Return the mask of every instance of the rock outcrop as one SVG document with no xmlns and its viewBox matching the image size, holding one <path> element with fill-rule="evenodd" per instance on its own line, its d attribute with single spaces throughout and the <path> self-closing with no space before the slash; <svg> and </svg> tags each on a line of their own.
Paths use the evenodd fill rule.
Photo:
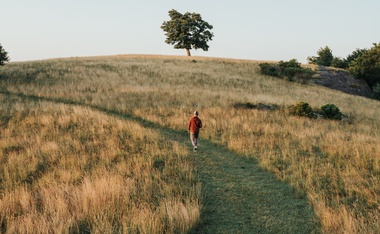
<svg viewBox="0 0 380 234">
<path fill-rule="evenodd" d="M 334 68 L 319 66 L 316 70 L 316 75 L 313 76 L 312 81 L 316 84 L 324 86 L 332 89 L 339 90 L 346 93 L 367 97 L 371 97 L 371 90 L 367 84 L 363 80 L 359 80 L 350 75 L 348 71 Z"/>
</svg>

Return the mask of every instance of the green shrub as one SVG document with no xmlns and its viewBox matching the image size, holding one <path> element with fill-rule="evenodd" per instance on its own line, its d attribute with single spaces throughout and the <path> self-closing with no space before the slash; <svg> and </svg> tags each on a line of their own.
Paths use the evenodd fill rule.
<svg viewBox="0 0 380 234">
<path fill-rule="evenodd" d="M 331 64 L 334 58 L 332 51 L 328 46 L 323 47 L 325 48 L 320 48 L 317 52 L 318 56 L 316 56 L 308 57 L 309 64 L 315 64 L 321 66 L 331 66 Z"/>
<path fill-rule="evenodd" d="M 6 65 L 4 64 L 7 62 L 9 62 L 8 52 L 5 51 L 1 44 L 0 45 L 0 66 Z"/>
<path fill-rule="evenodd" d="M 261 70 L 261 74 L 266 75 L 273 76 L 277 77 L 279 75 L 278 72 L 278 66 L 276 64 L 266 63 L 260 63 L 259 66 Z"/>
<path fill-rule="evenodd" d="M 348 67 L 348 64 L 346 60 L 338 57 L 334 57 L 334 58 L 331 63 L 332 68 L 333 67 L 345 69 Z"/>
<path fill-rule="evenodd" d="M 374 46 L 370 49 L 363 52 L 351 63 L 350 64 L 349 70 L 352 75 L 356 78 L 362 79 L 372 88 L 378 83 L 380 83 L 380 43 L 376 44 L 374 42 Z"/>
<path fill-rule="evenodd" d="M 347 66 L 350 67 L 350 66 L 356 59 L 357 58 L 359 57 L 368 51 L 368 49 L 357 49 L 354 51 L 346 57 L 345 61 L 347 62 Z"/>
<path fill-rule="evenodd" d="M 303 68 L 302 72 L 301 73 L 297 73 L 295 76 L 298 81 L 304 84 L 306 84 L 312 77 L 315 73 L 314 71 L 309 68 L 305 69 Z"/>
<path fill-rule="evenodd" d="M 293 78 L 297 73 L 302 73 L 302 68 L 300 63 L 298 63 L 296 59 L 291 59 L 293 60 L 285 61 L 280 61 L 278 64 L 282 76 L 285 76 L 289 78 Z"/>
<path fill-rule="evenodd" d="M 266 104 L 260 103 L 254 104 L 250 102 L 240 102 L 233 104 L 233 108 L 238 109 L 250 109 L 267 110 L 275 110 L 279 108 L 277 105 L 270 104 Z"/>
<path fill-rule="evenodd" d="M 294 80 L 300 80 L 303 82 L 305 82 L 313 76 L 314 72 L 310 69 L 306 69 L 301 67 L 301 63 L 299 63 L 296 59 L 292 59 L 288 61 L 280 61 L 278 65 L 280 70 L 280 75 L 282 76 L 286 76 L 289 80 L 293 81 Z"/>
<path fill-rule="evenodd" d="M 380 100 L 380 83 L 378 83 L 373 87 L 373 91 L 372 95 L 374 99 Z"/>
<path fill-rule="evenodd" d="M 342 118 L 342 114 L 338 107 L 336 105 L 332 104 L 327 104 L 323 106 L 322 105 L 321 109 L 323 117 L 327 119 L 341 120 Z"/>
<path fill-rule="evenodd" d="M 299 102 L 289 107 L 289 111 L 291 115 L 294 115 L 300 117 L 304 117 L 315 118 L 315 115 L 312 108 L 308 103 L 304 102 Z"/>
<path fill-rule="evenodd" d="M 301 68 L 301 63 L 299 63 L 296 59 L 292 59 L 288 61 L 281 61 L 278 63 L 280 68 L 282 69 L 280 70 L 284 70 L 286 68 Z"/>
<path fill-rule="evenodd" d="M 300 80 L 304 83 L 311 78 L 314 73 L 311 69 L 306 69 L 301 67 L 301 63 L 299 63 L 296 59 L 292 59 L 288 61 L 281 61 L 277 64 L 265 63 L 260 63 L 259 66 L 261 70 L 261 74 L 278 77 L 285 77 L 290 81 Z"/>
<path fill-rule="evenodd" d="M 285 67 L 282 71 L 282 74 L 287 77 L 294 77 L 298 74 L 299 74 L 303 73 L 303 69 L 302 68 L 288 67 L 286 69 Z"/>
</svg>

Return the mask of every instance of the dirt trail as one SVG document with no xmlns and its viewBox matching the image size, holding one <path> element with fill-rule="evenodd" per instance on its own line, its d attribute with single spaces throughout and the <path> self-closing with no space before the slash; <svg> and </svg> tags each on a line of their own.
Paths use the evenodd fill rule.
<svg viewBox="0 0 380 234">
<path fill-rule="evenodd" d="M 210 233 L 214 234 L 221 233 L 318 233 L 318 223 L 315 215 L 305 199 L 297 198 L 290 186 L 277 180 L 272 174 L 262 169 L 255 160 L 239 154 L 209 140 L 200 138 L 199 153 L 190 153 L 193 158 L 199 178 L 202 184 L 203 195 L 202 202 L 203 207 L 201 215 L 202 221 L 199 226 L 194 229 L 191 233 Z M 148 121 L 136 116 L 122 114 L 101 107 L 88 105 L 67 100 L 24 95 L 1 92 L 5 94 L 38 101 L 47 101 L 88 107 L 122 119 L 126 119 L 141 123 L 144 127 L 153 129 L 159 132 L 168 139 L 174 140 L 189 147 L 189 151 L 191 151 L 189 138 L 187 131 L 176 131 Z"/>
</svg>

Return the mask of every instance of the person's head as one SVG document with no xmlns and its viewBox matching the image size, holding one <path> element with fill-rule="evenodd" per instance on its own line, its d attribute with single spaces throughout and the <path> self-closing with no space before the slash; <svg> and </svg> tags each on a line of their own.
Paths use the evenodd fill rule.
<svg viewBox="0 0 380 234">
<path fill-rule="evenodd" d="M 199 114 L 197 110 L 194 112 L 195 117 L 196 116 L 198 116 L 198 114 Z"/>
</svg>

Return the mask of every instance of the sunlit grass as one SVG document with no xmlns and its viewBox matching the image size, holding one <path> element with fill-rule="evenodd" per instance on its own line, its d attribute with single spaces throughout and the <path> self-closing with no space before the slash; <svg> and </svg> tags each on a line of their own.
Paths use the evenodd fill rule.
<svg viewBox="0 0 380 234">
<path fill-rule="evenodd" d="M 293 83 L 258 74 L 257 62 L 220 59 L 148 56 L 116 56 L 111 57 L 62 59 L 22 63 L 10 63 L 1 70 L 0 90 L 13 93 L 44 97 L 69 103 L 74 102 L 138 116 L 166 127 L 185 131 L 187 122 L 193 111 L 198 108 L 204 126 L 200 136 L 222 144 L 242 154 L 259 159 L 260 164 L 275 174 L 280 179 L 293 185 L 298 196 L 307 196 L 321 220 L 325 233 L 374 233 L 379 230 L 380 216 L 380 168 L 379 127 L 380 105 L 377 101 L 345 94 L 322 87 Z M 56 153 L 66 142 L 45 141 L 40 133 L 27 133 L 25 137 L 18 136 L 15 144 L 10 140 L 2 144 L 3 149 L 9 149 L 7 154 L 23 154 L 33 147 L 50 162 L 55 163 Z M 348 116 L 348 120 L 339 122 L 291 117 L 286 112 L 286 106 L 300 101 L 308 102 L 314 109 L 330 102 L 337 105 L 344 114 Z M 93 137 L 93 153 L 103 148 L 120 148 L 112 131 L 108 131 L 106 141 L 100 139 L 96 120 L 89 126 L 82 127 L 88 131 L 77 133 L 68 141 L 73 150 L 84 146 L 78 139 Z M 15 158 L 9 171 L 18 171 L 12 180 L 3 181 L 1 186 L 18 186 L 24 177 L 37 167 L 39 160 L 27 157 L 31 165 L 24 165 L 21 170 L 16 165 L 22 164 L 23 160 Z M 275 111 L 239 110 L 231 106 L 238 102 L 246 102 L 276 104 L 281 108 Z M 82 187 L 85 182 L 81 173 L 89 159 L 81 158 L 78 169 L 69 175 L 62 169 L 60 177 L 69 184 L 79 180 Z M 37 120 L 46 122 L 46 126 L 66 124 L 57 122 L 56 110 L 52 110 L 50 114 Z M 28 118 L 14 125 L 21 131 L 35 121 L 28 113 Z M 151 143 L 157 147 L 150 150 L 148 155 L 172 147 L 155 143 L 162 141 L 158 138 Z M 95 169 L 90 171 L 95 174 L 92 187 L 107 183 L 96 177 Z M 12 106 L 14 113 L 22 113 L 22 104 L 15 102 Z M 142 141 L 137 134 L 149 129 L 133 130 L 133 141 Z M 179 203 L 175 199 L 166 204 L 166 210 Z M 100 157 L 107 166 L 114 156 Z M 24 117 L 15 117 L 11 114 L 4 114 L 3 120 Z M 78 118 L 78 112 L 62 118 Z M 174 207 L 193 207 L 186 202 Z M 110 172 L 109 180 L 119 178 Z M 55 129 L 48 129 L 46 133 L 53 134 Z M 186 150 L 180 150 L 179 155 L 186 155 Z M 73 167 L 69 159 L 66 167 Z M 141 209 L 144 215 L 149 214 L 145 209 Z M 133 145 L 127 152 L 135 150 Z M 34 137 L 32 142 L 29 137 Z"/>
<path fill-rule="evenodd" d="M 2 119 L 0 145 L 0 221 L 2 233 L 81 233 L 85 232 L 102 233 L 167 233 L 186 232 L 199 222 L 200 209 L 199 204 L 199 188 L 196 183 L 192 165 L 189 160 L 187 149 L 176 142 L 161 138 L 159 133 L 144 128 L 136 123 L 111 117 L 91 110 L 87 108 L 73 107 L 45 102 L 27 102 L 19 100 L 10 100 L 1 95 L 1 115 Z"/>
</svg>

